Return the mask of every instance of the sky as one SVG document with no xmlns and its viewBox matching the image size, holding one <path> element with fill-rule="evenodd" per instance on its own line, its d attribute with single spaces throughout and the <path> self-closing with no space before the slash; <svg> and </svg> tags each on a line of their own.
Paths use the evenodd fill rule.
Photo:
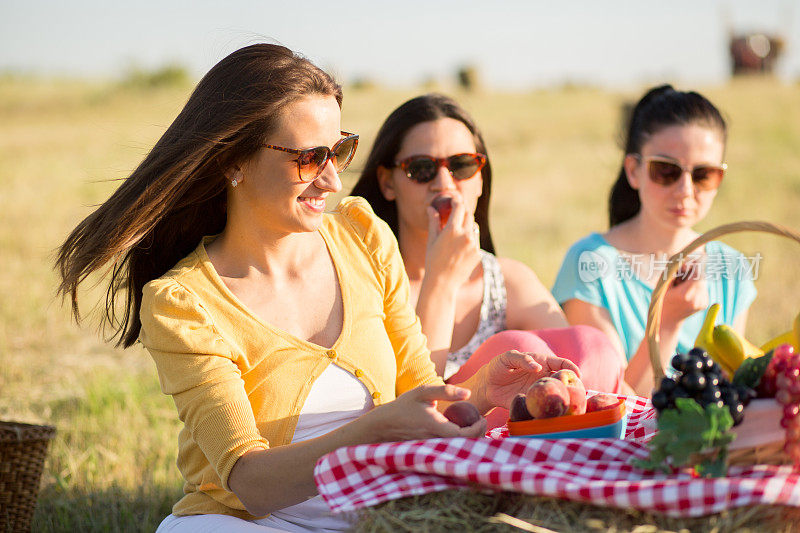
<svg viewBox="0 0 800 533">
<path fill-rule="evenodd" d="M 800 79 L 800 37 L 800 0 L 546 0 L 401 0 L 296 1 L 252 0 L 138 0 L 124 3 L 112 0 L 72 0 L 68 2 L 35 0 L 0 0 L 0 70 L 34 74 L 100 78 L 121 76 L 129 68 L 156 68 L 172 62 L 186 66 L 197 78 L 226 55 L 239 47 L 258 42 L 278 42 L 298 51 L 345 82 L 366 78 L 388 86 L 412 86 L 431 79 L 450 80 L 460 65 L 476 66 L 483 83 L 496 89 L 513 89 L 559 85 L 567 83 L 619 87 L 664 81 L 700 85 L 724 83 L 731 75 L 727 41 L 731 32 L 762 31 L 781 35 L 788 42 L 777 72 L 783 79 Z"/>
</svg>

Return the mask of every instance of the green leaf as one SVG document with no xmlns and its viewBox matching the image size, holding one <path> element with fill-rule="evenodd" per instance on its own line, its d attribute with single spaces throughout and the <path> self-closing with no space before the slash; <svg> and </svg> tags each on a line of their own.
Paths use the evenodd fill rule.
<svg viewBox="0 0 800 533">
<path fill-rule="evenodd" d="M 651 456 L 651 458 L 646 460 L 636 458 L 632 459 L 631 463 L 634 467 L 646 470 L 658 471 L 669 474 L 672 471 L 670 469 L 663 460 L 653 460 Z"/>
<path fill-rule="evenodd" d="M 741 384 L 753 389 L 757 388 L 774 354 L 774 350 L 770 350 L 767 354 L 756 358 L 745 358 L 735 373 L 732 381 L 736 384 Z"/>
<path fill-rule="evenodd" d="M 706 459 L 697 465 L 695 467 L 695 472 L 701 477 L 724 477 L 727 472 L 727 450 L 723 449 L 713 458 Z"/>
<path fill-rule="evenodd" d="M 687 466 L 693 454 L 714 454 L 694 467 L 702 475 L 716 477 L 726 475 L 727 446 L 735 436 L 729 431 L 734 424 L 728 408 L 710 404 L 703 409 L 694 399 L 678 398 L 674 409 L 665 410 L 660 413 L 658 421 L 658 433 L 649 441 L 650 457 L 646 460 L 633 460 L 634 466 L 654 470 L 668 471 L 668 464 L 679 466 Z"/>
<path fill-rule="evenodd" d="M 711 404 L 706 406 L 705 410 L 707 418 L 717 431 L 716 435 L 718 437 L 729 430 L 733 427 L 733 420 L 730 414 L 728 407 L 721 407 Z"/>
</svg>

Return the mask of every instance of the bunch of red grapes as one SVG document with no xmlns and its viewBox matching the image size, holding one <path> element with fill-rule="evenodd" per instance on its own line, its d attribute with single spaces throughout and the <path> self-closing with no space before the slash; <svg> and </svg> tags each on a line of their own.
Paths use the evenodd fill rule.
<svg viewBox="0 0 800 533">
<path fill-rule="evenodd" d="M 759 385 L 759 395 L 763 397 L 774 397 L 783 407 L 783 414 L 780 425 L 786 430 L 786 440 L 784 446 L 785 453 L 790 456 L 795 464 L 800 463 L 800 354 L 796 353 L 791 345 L 785 344 L 776 348 Z"/>
</svg>

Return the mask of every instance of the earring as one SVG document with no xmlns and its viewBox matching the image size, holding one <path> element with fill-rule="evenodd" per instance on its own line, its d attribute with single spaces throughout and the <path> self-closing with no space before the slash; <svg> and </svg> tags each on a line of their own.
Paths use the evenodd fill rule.
<svg viewBox="0 0 800 533">
<path fill-rule="evenodd" d="M 235 188 L 238 184 L 238 180 L 234 178 L 234 179 L 231 180 L 231 186 Z"/>
</svg>

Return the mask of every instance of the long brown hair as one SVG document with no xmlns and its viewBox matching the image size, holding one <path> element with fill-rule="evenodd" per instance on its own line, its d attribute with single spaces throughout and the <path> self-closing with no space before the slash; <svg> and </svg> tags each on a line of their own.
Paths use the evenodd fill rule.
<svg viewBox="0 0 800 533">
<path fill-rule="evenodd" d="M 63 297 L 70 296 L 74 318 L 80 320 L 77 295 L 78 286 L 90 275 L 110 264 L 110 279 L 106 292 L 103 324 L 111 327 L 119 345 L 127 347 L 137 341 L 141 327 L 139 312 L 144 284 L 162 275 L 195 248 L 203 236 L 222 232 L 226 223 L 226 170 L 249 159 L 275 130 L 280 115 L 287 105 L 307 95 L 334 96 L 341 107 L 342 89 L 330 76 L 307 60 L 281 45 L 255 44 L 235 51 L 217 64 L 202 78 L 177 117 L 137 168 L 107 200 L 76 227 L 57 251 L 56 266 L 62 280 L 57 292 Z M 125 296 L 121 308 L 118 300 L 121 294 Z"/>
<path fill-rule="evenodd" d="M 481 132 L 470 115 L 452 98 L 439 94 L 431 93 L 414 98 L 404 103 L 389 115 L 379 130 L 365 165 L 364 170 L 350 194 L 366 198 L 376 214 L 386 221 L 396 236 L 398 232 L 397 209 L 395 201 L 387 200 L 380 191 L 377 175 L 379 167 L 391 168 L 395 163 L 395 158 L 408 131 L 417 124 L 444 118 L 451 118 L 462 122 L 472 134 L 476 150 L 487 156 L 487 161 L 481 172 L 483 182 L 481 195 L 478 199 L 475 214 L 475 220 L 480 229 L 480 244 L 482 249 L 494 253 L 494 247 L 488 222 L 488 215 L 491 190 L 491 164 Z"/>
</svg>

